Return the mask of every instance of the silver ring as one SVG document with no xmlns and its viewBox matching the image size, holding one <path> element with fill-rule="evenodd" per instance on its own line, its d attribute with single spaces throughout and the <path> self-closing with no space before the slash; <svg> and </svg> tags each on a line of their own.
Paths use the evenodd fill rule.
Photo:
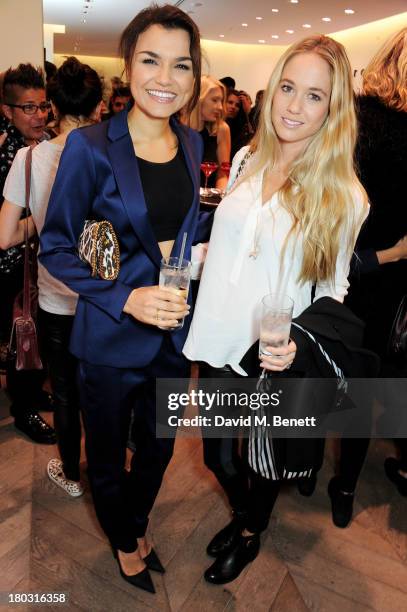
<svg viewBox="0 0 407 612">
<path fill-rule="evenodd" d="M 290 368 L 292 364 L 293 363 L 289 363 L 286 367 L 285 369 L 290 369 Z"/>
</svg>

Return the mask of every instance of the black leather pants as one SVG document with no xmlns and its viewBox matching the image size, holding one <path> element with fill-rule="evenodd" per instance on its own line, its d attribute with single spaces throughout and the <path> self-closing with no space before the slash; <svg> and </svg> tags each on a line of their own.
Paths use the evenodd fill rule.
<svg viewBox="0 0 407 612">
<path fill-rule="evenodd" d="M 76 379 L 77 365 L 77 359 L 69 352 L 69 343 L 74 316 L 52 314 L 39 308 L 38 317 L 38 324 L 42 347 L 47 359 L 50 379 L 55 404 L 54 411 L 54 423 L 60 455 L 62 460 L 64 473 L 68 479 L 78 481 L 80 477 L 79 466 L 80 458 L 81 431 L 79 401 Z"/>
</svg>

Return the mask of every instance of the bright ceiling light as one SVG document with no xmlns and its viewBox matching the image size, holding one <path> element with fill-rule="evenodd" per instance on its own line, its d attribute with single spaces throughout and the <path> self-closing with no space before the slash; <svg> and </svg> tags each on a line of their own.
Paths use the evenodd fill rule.
<svg viewBox="0 0 407 612">
<path fill-rule="evenodd" d="M 286 32 L 286 33 L 291 34 L 295 33 L 293 32 L 295 31 L 291 29 L 287 29 Z"/>
<path fill-rule="evenodd" d="M 352 9 L 346 9 L 344 10 L 345 14 L 353 14 L 356 12 Z"/>
<path fill-rule="evenodd" d="M 299 0 L 290 0 L 290 3 L 294 4 L 298 4 Z"/>
<path fill-rule="evenodd" d="M 225 35 L 224 34 L 220 34 L 219 36 L 220 38 L 224 38 Z"/>
<path fill-rule="evenodd" d="M 327 22 L 331 22 L 331 18 L 329 17 L 324 17 L 323 16 L 322 21 Z"/>
<path fill-rule="evenodd" d="M 278 39 L 279 37 L 279 35 L 275 35 L 275 34 L 270 37 L 273 39 Z"/>
<path fill-rule="evenodd" d="M 240 24 L 243 26 L 241 27 L 248 27 L 248 25 L 249 24 L 245 23 Z"/>
<path fill-rule="evenodd" d="M 259 39 L 258 42 L 264 44 L 266 41 L 262 39 Z"/>
<path fill-rule="evenodd" d="M 275 8 L 273 8 L 272 11 L 274 13 L 278 13 L 279 11 L 279 9 Z"/>
<path fill-rule="evenodd" d="M 262 20 L 263 18 L 258 16 L 257 18 L 256 16 L 256 20 Z"/>
<path fill-rule="evenodd" d="M 307 23 L 305 24 L 303 24 L 302 27 L 307 29 L 311 28 L 311 25 Z"/>
</svg>

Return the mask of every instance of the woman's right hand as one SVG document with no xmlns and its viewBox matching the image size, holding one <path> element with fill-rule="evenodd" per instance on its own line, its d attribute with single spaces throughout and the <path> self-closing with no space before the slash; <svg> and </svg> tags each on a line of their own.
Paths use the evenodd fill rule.
<svg viewBox="0 0 407 612">
<path fill-rule="evenodd" d="M 178 320 L 189 314 L 190 307 L 186 302 L 181 292 L 173 288 L 166 288 L 158 286 L 150 286 L 135 289 L 131 292 L 123 309 L 126 314 L 129 314 L 139 321 L 144 323 L 170 329 L 174 327 L 178 324 Z"/>
</svg>

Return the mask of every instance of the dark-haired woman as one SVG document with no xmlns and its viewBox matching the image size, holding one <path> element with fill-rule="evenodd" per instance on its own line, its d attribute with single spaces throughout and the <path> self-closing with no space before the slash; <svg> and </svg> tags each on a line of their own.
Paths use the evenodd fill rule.
<svg viewBox="0 0 407 612">
<path fill-rule="evenodd" d="M 86 437 L 88 469 L 97 516 L 112 545 L 123 578 L 138 587 L 155 592 L 148 569 L 164 571 L 145 536 L 150 513 L 172 454 L 173 439 L 156 439 L 155 391 L 156 379 L 189 376 L 188 362 L 180 353 L 189 327 L 188 319 L 182 329 L 171 332 L 178 319 L 189 313 L 190 306 L 178 292 L 158 286 L 161 258 L 179 254 L 184 233 L 187 233 L 185 257 L 190 260 L 192 241 L 207 238 L 208 215 L 199 225 L 199 169 L 203 146 L 197 134 L 172 118 L 185 105 L 194 105 L 199 94 L 201 55 L 198 29 L 190 18 L 174 6 L 151 7 L 140 12 L 123 32 L 120 46 L 135 103 L 130 110 L 125 110 L 106 122 L 74 132 L 68 139 L 55 182 L 41 239 L 41 260 L 47 269 L 80 295 L 71 340 L 71 350 L 79 360 L 79 382 Z M 119 278 L 113 282 L 92 278 L 90 269 L 77 256 L 77 244 L 85 219 L 110 220 L 118 237 L 121 257 Z M 132 410 L 134 419 L 132 436 L 136 447 L 129 475 L 124 470 L 127 438 Z"/>
<path fill-rule="evenodd" d="M 226 113 L 225 118 L 226 122 L 229 126 L 231 135 L 231 160 L 242 147 L 247 145 L 253 136 L 254 132 L 249 119 L 248 114 L 250 110 L 250 101 L 246 93 L 235 90 L 229 90 L 226 99 Z"/>
<path fill-rule="evenodd" d="M 61 460 L 55 457 L 48 462 L 47 471 L 51 480 L 74 498 L 83 494 L 79 468 L 81 432 L 79 406 L 75 382 L 76 360 L 69 352 L 69 341 L 77 300 L 77 295 L 55 278 L 39 263 L 38 272 L 39 304 L 38 323 L 49 367 L 49 372 L 55 403 L 54 421 Z M 32 170 L 30 204 L 31 213 L 29 229 L 31 235 L 42 230 L 50 194 L 67 136 L 73 129 L 93 123 L 102 99 L 102 84 L 96 72 L 73 57 L 67 59 L 47 84 L 47 91 L 58 127 L 59 136 L 49 141 L 43 141 L 32 151 Z M 25 161 L 28 149 L 24 148 L 18 151 L 7 178 L 4 191 L 5 199 L 0 216 L 0 237 L 2 245 L 11 246 L 22 242 L 24 236 L 23 221 L 19 221 L 25 205 Z"/>
</svg>

